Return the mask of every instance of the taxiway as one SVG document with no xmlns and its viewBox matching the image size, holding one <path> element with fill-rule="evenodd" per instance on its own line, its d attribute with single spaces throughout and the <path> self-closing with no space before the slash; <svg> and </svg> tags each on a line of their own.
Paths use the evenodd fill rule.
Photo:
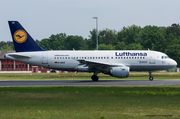
<svg viewBox="0 0 180 119">
<path fill-rule="evenodd" d="M 18 86 L 99 86 L 111 86 L 128 85 L 180 85 L 180 80 L 156 80 L 152 81 L 146 80 L 100 80 L 96 82 L 97 81 L 85 80 L 33 80 L 29 81 L 25 80 L 18 81 L 8 80 L 0 80 L 0 86 Z"/>
</svg>

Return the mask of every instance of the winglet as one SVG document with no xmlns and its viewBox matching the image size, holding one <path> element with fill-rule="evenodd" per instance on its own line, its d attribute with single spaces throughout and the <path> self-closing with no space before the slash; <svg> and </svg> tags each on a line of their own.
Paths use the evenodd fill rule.
<svg viewBox="0 0 180 119">
<path fill-rule="evenodd" d="M 8 21 L 12 37 L 16 52 L 24 52 L 39 51 L 46 51 L 40 47 L 29 34 L 21 25 L 18 21 Z"/>
</svg>

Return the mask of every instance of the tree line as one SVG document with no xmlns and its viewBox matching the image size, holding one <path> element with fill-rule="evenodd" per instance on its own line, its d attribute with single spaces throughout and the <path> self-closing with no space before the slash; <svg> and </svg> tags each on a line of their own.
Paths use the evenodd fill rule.
<svg viewBox="0 0 180 119">
<path fill-rule="evenodd" d="M 124 27 L 119 31 L 109 29 L 105 29 L 98 31 L 98 49 L 101 50 L 149 50 L 147 49 L 163 52 L 167 54 L 170 57 L 174 59 L 178 62 L 178 66 L 179 66 L 180 60 L 180 25 L 175 23 L 170 26 L 166 27 L 161 27 L 148 25 L 144 27 L 142 27 L 134 25 L 126 27 Z M 47 38 L 40 40 L 36 40 L 36 41 L 43 49 L 50 50 L 74 50 L 72 49 L 79 50 L 95 50 L 96 48 L 96 31 L 94 28 L 90 33 L 89 38 L 84 38 L 81 36 L 66 35 L 66 33 L 60 33 L 55 35 L 53 34 L 48 38 Z M 14 48 L 13 43 L 8 41 L 8 42 L 1 41 L 0 44 L 0 50 L 13 50 Z"/>
</svg>

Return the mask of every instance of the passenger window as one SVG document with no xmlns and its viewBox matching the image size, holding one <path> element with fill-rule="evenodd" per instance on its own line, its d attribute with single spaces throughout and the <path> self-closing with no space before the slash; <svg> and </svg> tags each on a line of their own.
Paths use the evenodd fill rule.
<svg viewBox="0 0 180 119">
<path fill-rule="evenodd" d="M 142 59 L 142 57 L 139 58 Z"/>
<path fill-rule="evenodd" d="M 124 58 L 125 60 L 125 57 Z"/>
<path fill-rule="evenodd" d="M 131 59 L 131 57 L 128 58 Z"/>
<path fill-rule="evenodd" d="M 127 59 L 129 58 L 127 57 L 126 57 Z"/>
<path fill-rule="evenodd" d="M 100 58 L 103 59 L 103 57 Z"/>
<path fill-rule="evenodd" d="M 113 57 L 110 58 L 113 59 Z"/>
<path fill-rule="evenodd" d="M 106 59 L 106 57 L 103 58 Z"/>
<path fill-rule="evenodd" d="M 133 56 L 132 59 L 134 58 Z"/>
<path fill-rule="evenodd" d="M 120 59 L 120 57 L 117 58 Z"/>
<path fill-rule="evenodd" d="M 59 59 L 59 57 L 56 58 Z"/>
<path fill-rule="evenodd" d="M 53 58 L 56 59 L 56 57 Z"/>
<path fill-rule="evenodd" d="M 109 57 L 106 58 L 109 59 Z"/>
</svg>

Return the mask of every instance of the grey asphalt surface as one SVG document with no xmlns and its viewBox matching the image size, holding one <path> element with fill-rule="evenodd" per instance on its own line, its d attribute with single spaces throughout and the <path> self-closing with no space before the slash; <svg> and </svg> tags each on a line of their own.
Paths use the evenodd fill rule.
<svg viewBox="0 0 180 119">
<path fill-rule="evenodd" d="M 101 80 L 97 81 L 85 80 L 33 80 L 29 81 L 25 80 L 18 81 L 6 80 L 0 80 L 0 87 L 5 86 L 98 86 L 96 85 L 103 86 L 110 86 L 127 85 L 180 85 L 180 80 L 156 80 L 152 81 L 146 80 Z"/>
</svg>

